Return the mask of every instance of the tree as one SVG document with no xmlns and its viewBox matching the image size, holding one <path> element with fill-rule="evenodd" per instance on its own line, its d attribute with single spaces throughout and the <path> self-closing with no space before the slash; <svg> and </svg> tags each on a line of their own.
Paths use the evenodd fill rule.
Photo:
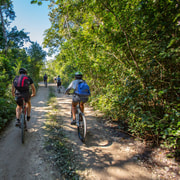
<svg viewBox="0 0 180 180">
<path fill-rule="evenodd" d="M 1 26 L 0 31 L 1 29 L 1 34 L 0 38 L 1 46 L 0 48 L 3 49 L 5 49 L 5 53 L 6 52 L 8 48 L 7 39 L 7 27 L 8 27 L 11 20 L 14 20 L 15 16 L 15 12 L 13 10 L 13 5 L 11 0 L 1 0 L 0 7 L 1 24 L 0 24 Z"/>
<path fill-rule="evenodd" d="M 38 80 L 39 78 L 39 74 L 40 70 L 42 67 L 44 63 L 46 55 L 46 54 L 45 50 L 44 52 L 41 46 L 36 42 L 34 43 L 32 43 L 32 44 L 27 51 L 27 52 L 30 57 L 30 61 L 29 66 L 30 72 L 34 78 Z"/>
<path fill-rule="evenodd" d="M 180 52 L 179 43 L 180 39 L 179 34 L 179 11 L 180 5 L 178 0 L 168 1 L 170 0 L 131 0 L 133 1 L 125 0 L 88 0 L 84 1 L 80 0 L 51 0 L 50 15 L 51 27 L 45 33 L 44 45 L 49 48 L 53 53 L 54 49 L 59 49 L 59 54 L 54 62 L 60 68 L 64 68 L 69 73 L 78 69 L 85 73 L 88 82 L 90 82 L 93 95 L 91 101 L 92 104 L 102 110 L 112 119 L 116 119 L 122 124 L 132 133 L 158 144 L 163 140 L 166 145 L 177 150 L 179 146 L 180 127 L 178 122 L 179 114 L 179 72 L 180 66 L 179 62 Z M 37 0 L 33 2 L 43 2 Z"/>
</svg>

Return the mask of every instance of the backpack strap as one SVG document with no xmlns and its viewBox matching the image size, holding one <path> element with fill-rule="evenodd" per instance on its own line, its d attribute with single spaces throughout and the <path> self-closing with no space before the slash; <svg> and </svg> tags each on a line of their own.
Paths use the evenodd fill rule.
<svg viewBox="0 0 180 180">
<path fill-rule="evenodd" d="M 26 76 L 24 76 L 22 80 L 22 86 L 24 86 L 24 81 L 29 78 Z"/>
</svg>

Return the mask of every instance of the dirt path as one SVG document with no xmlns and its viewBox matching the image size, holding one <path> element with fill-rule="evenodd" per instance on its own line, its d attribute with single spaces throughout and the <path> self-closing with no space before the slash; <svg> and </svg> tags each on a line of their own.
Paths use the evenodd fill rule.
<svg viewBox="0 0 180 180">
<path fill-rule="evenodd" d="M 45 119 L 45 115 L 47 111 L 46 103 L 48 95 L 48 88 L 40 87 L 36 97 L 32 98 L 32 106 L 31 119 L 28 123 L 28 131 L 26 134 L 25 144 L 21 144 L 21 139 L 20 129 L 14 126 L 15 120 L 11 123 L 6 131 L 1 135 L 0 144 L 0 180 L 49 180 L 53 179 L 53 176 L 50 165 L 43 162 L 40 155 L 43 148 L 43 137 L 42 130 Z"/>
<path fill-rule="evenodd" d="M 140 166 L 140 162 L 138 160 L 139 153 L 144 153 L 143 149 L 142 144 L 135 142 L 128 136 L 124 134 L 119 135 L 122 137 L 116 136 L 112 136 L 112 133 L 106 128 L 102 122 L 98 120 L 97 116 L 101 116 L 101 114 L 97 112 L 93 111 L 93 109 L 89 107 L 86 107 L 85 113 L 87 120 L 87 136 L 85 145 L 78 138 L 76 126 L 70 125 L 70 116 L 71 98 L 66 95 L 56 93 L 57 98 L 59 103 L 60 113 L 62 118 L 61 119 L 64 125 L 65 134 L 69 138 L 73 145 L 73 149 L 72 149 L 75 153 L 81 160 L 80 164 L 85 168 L 83 174 L 86 174 L 86 179 L 97 180 L 133 180 L 149 180 L 156 179 L 152 173 L 142 166 Z"/>
<path fill-rule="evenodd" d="M 120 133 L 115 133 L 112 128 L 108 128 L 102 121 L 101 114 L 94 111 L 91 107 L 86 107 L 85 113 L 87 120 L 87 142 L 84 144 L 79 140 L 76 127 L 70 125 L 70 117 L 71 97 L 63 94 L 56 93 L 59 108 L 58 111 L 58 115 L 62 117 L 60 119 L 63 126 L 63 130 L 72 146 L 72 150 L 79 161 L 82 168 L 83 166 L 82 174 L 85 175 L 87 180 L 150 180 L 161 179 L 149 169 L 145 168 L 144 165 L 140 159 L 147 151 L 144 145 L 138 141 L 135 141 L 127 135 Z M 28 124 L 28 130 L 25 144 L 21 145 L 20 134 L 20 130 L 14 127 L 14 122 L 12 122 L 5 132 L 1 135 L 0 144 L 0 180 L 62 180 L 60 173 L 56 171 L 52 164 L 49 163 L 42 158 L 45 150 L 44 145 L 45 135 L 43 130 L 46 114 L 49 110 L 46 104 L 49 90 L 41 85 L 37 94 L 37 96 L 32 99 L 32 116 L 31 120 Z M 55 84 L 51 84 L 54 88 L 56 90 Z"/>
</svg>

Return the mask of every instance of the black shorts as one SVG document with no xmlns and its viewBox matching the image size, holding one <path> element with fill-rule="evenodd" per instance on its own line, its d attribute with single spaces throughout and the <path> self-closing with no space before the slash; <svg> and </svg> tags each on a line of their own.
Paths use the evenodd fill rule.
<svg viewBox="0 0 180 180">
<path fill-rule="evenodd" d="M 88 101 L 88 97 L 87 96 L 83 96 L 83 98 L 81 95 L 81 97 L 77 95 L 73 95 L 73 97 L 72 101 L 76 103 L 77 102 L 81 102 L 86 103 Z"/>
<path fill-rule="evenodd" d="M 61 86 L 61 82 L 57 82 L 57 86 Z"/>
<path fill-rule="evenodd" d="M 24 98 L 25 102 L 29 102 L 29 101 L 31 97 L 30 93 L 28 92 L 24 92 L 22 93 L 15 93 L 15 99 L 16 103 L 20 106 L 24 105 L 23 104 L 22 98 Z"/>
</svg>

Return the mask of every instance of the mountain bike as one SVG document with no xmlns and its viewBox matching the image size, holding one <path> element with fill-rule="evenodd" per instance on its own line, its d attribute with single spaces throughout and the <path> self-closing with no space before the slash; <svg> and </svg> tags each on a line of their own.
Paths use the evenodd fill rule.
<svg viewBox="0 0 180 180">
<path fill-rule="evenodd" d="M 21 130 L 21 141 L 24 145 L 25 137 L 25 131 L 27 130 L 26 115 L 27 108 L 26 107 L 26 103 L 24 99 L 25 98 L 20 99 L 23 101 L 21 114 L 20 119 L 20 123 L 19 127 Z"/>
<path fill-rule="evenodd" d="M 84 143 L 85 142 L 87 127 L 86 123 L 86 119 L 84 113 L 81 112 L 80 107 L 80 101 L 76 107 L 76 124 L 77 126 L 79 139 Z M 71 108 L 71 121 L 73 120 L 72 111 L 72 105 Z"/>
</svg>

